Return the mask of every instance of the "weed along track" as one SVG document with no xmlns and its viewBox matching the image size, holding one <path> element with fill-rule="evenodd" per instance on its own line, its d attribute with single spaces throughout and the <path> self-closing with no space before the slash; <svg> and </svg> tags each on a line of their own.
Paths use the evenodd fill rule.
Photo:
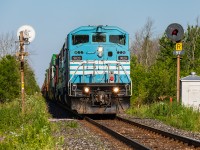
<svg viewBox="0 0 200 150">
<path fill-rule="evenodd" d="M 89 118 L 86 118 L 86 120 L 97 126 L 114 137 L 120 141 L 124 143 L 131 148 L 138 149 L 146 149 L 165 150 L 171 149 L 182 150 L 186 150 L 200 149 L 200 141 L 199 141 L 176 135 L 162 131 L 149 127 L 142 125 L 137 124 L 139 123 L 134 123 L 131 121 L 118 117 L 114 118 L 116 119 L 110 120 L 112 119 L 104 120 L 95 120 L 95 121 Z"/>
</svg>

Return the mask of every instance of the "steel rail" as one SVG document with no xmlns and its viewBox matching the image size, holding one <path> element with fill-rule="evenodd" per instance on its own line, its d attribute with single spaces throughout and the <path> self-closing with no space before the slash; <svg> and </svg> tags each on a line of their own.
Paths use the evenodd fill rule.
<svg viewBox="0 0 200 150">
<path fill-rule="evenodd" d="M 197 140 L 187 137 L 182 136 L 175 134 L 170 133 L 162 130 L 156 129 L 152 127 L 151 127 L 141 124 L 125 119 L 118 116 L 116 116 L 116 120 L 117 119 L 121 121 L 125 122 L 138 127 L 141 128 L 157 133 L 165 137 L 168 137 L 173 139 L 176 140 L 186 143 L 190 146 L 199 147 L 200 147 L 200 141 L 198 140 Z"/>
<path fill-rule="evenodd" d="M 150 148 L 146 147 L 143 145 L 139 144 L 139 143 L 124 136 L 104 126 L 91 119 L 87 117 L 85 117 L 85 120 L 91 123 L 96 126 L 102 130 L 106 132 L 118 140 L 124 143 L 128 146 L 132 148 L 143 150 L 150 150 Z"/>
<path fill-rule="evenodd" d="M 85 117 L 72 110 L 65 105 L 61 102 L 55 101 L 51 101 L 57 104 L 58 105 L 72 114 L 76 117 L 77 117 L 77 119 L 83 120 L 84 118 Z"/>
</svg>

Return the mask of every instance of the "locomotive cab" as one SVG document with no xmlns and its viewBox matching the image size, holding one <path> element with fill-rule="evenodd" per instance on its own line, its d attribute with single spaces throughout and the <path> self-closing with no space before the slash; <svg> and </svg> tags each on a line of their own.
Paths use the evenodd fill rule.
<svg viewBox="0 0 200 150">
<path fill-rule="evenodd" d="M 69 43 L 69 51 L 68 56 L 69 62 L 68 66 L 70 71 L 69 76 L 69 80 L 67 84 L 68 88 L 68 94 L 71 101 L 71 107 L 80 113 L 85 113 L 89 114 L 94 113 L 113 113 L 120 112 L 125 110 L 129 107 L 130 101 L 131 91 L 130 66 L 130 52 L 128 48 L 128 34 L 124 31 L 116 27 L 104 26 L 91 26 L 87 27 L 81 27 L 71 32 L 68 37 Z"/>
<path fill-rule="evenodd" d="M 46 79 L 43 88 L 43 93 L 52 99 L 55 99 L 64 103 L 71 109 L 76 111 L 80 114 L 115 114 L 126 110 L 130 104 L 130 97 L 132 94 L 132 83 L 130 77 L 130 57 L 128 33 L 118 27 L 110 26 L 82 26 L 72 31 L 68 34 L 64 44 L 58 54 L 53 54 L 49 69 L 47 69 Z"/>
</svg>

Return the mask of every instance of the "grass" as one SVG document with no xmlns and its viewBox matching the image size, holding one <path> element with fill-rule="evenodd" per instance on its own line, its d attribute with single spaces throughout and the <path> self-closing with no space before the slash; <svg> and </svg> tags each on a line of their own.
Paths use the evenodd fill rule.
<svg viewBox="0 0 200 150">
<path fill-rule="evenodd" d="M 173 126 L 177 128 L 187 130 L 189 131 L 200 132 L 200 112 L 197 111 L 192 108 L 183 106 L 174 102 L 171 104 L 168 102 L 163 102 L 161 103 L 156 103 L 149 105 L 144 105 L 139 108 L 135 108 L 135 107 L 129 109 L 128 112 L 130 114 L 139 117 L 143 118 L 146 117 L 155 119 L 160 120 L 165 123 L 169 125 Z"/>
<path fill-rule="evenodd" d="M 48 120 L 49 114 L 48 114 L 45 102 L 41 95 L 37 94 L 39 95 L 30 96 L 26 96 L 26 109 L 24 114 L 21 113 L 21 106 L 20 108 L 21 100 L 17 99 L 12 102 L 8 103 L 0 104 L 0 150 L 13 149 L 53 149 L 55 143 L 52 137 L 51 132 L 51 128 L 50 124 Z"/>
</svg>

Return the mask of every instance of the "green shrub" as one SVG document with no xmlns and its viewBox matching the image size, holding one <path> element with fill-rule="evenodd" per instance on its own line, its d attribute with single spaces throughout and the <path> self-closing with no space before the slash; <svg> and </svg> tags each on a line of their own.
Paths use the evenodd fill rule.
<svg viewBox="0 0 200 150">
<path fill-rule="evenodd" d="M 19 96 L 20 92 L 20 83 L 21 78 L 20 76 L 20 72 L 19 67 L 20 69 L 20 64 L 16 59 L 14 56 L 8 55 L 0 59 L 0 99 L 0 103 L 6 102 L 10 102 L 11 101 L 15 98 Z M 25 93 L 28 95 L 32 95 L 36 93 L 36 92 L 40 92 L 40 89 L 35 79 L 35 75 L 34 72 L 28 63 L 26 61 L 24 69 L 25 91 Z"/>
<path fill-rule="evenodd" d="M 51 128 L 50 124 L 48 120 L 49 115 L 47 112 L 47 110 L 45 102 L 40 95 L 36 95 L 32 96 L 26 97 L 26 107 L 25 114 L 23 115 L 21 114 L 20 101 L 21 100 L 16 100 L 10 103 L 6 103 L 1 105 L 0 108 L 0 115 L 1 113 L 0 122 L 1 122 L 0 127 L 0 137 L 2 137 L 5 139 L 0 142 L 0 149 L 53 149 L 54 145 L 53 139 L 51 133 Z"/>
<path fill-rule="evenodd" d="M 187 130 L 193 131 L 200 132 L 200 112 L 197 111 L 192 109 L 193 108 L 183 106 L 174 102 L 171 104 L 168 102 L 163 102 L 161 103 L 154 103 L 150 105 L 143 105 L 139 108 L 132 108 L 127 111 L 129 114 L 140 117 L 147 117 L 160 120 L 167 124 L 171 125 L 175 127 Z"/>
<path fill-rule="evenodd" d="M 40 89 L 36 81 L 34 72 L 33 70 L 27 62 L 25 64 L 24 74 L 25 72 L 25 78 L 24 76 L 25 84 L 25 91 L 27 95 L 32 95 L 36 93 L 34 92 L 40 92 Z"/>
<path fill-rule="evenodd" d="M 20 77 L 19 68 L 19 64 L 13 56 L 8 55 L 0 59 L 0 94 L 0 103 L 3 102 L 8 102 L 15 98 L 19 96 L 20 90 Z"/>
</svg>

